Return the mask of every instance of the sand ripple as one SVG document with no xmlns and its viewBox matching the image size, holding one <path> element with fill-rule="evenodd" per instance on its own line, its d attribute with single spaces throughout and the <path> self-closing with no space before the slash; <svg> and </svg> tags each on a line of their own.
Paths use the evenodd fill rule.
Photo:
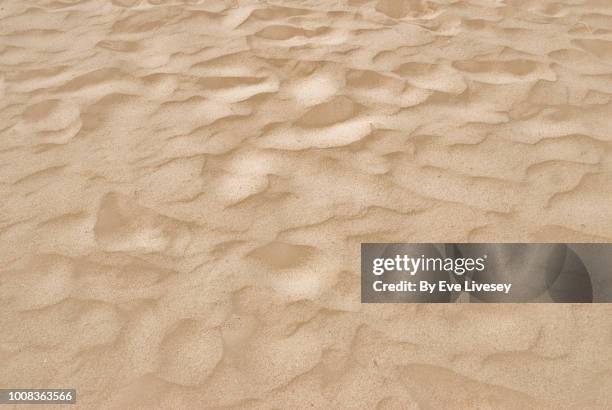
<svg viewBox="0 0 612 410">
<path fill-rule="evenodd" d="M 368 306 L 359 304 L 359 243 L 381 241 L 612 241 L 612 6 L 608 0 L 317 0 L 297 1 L 217 0 L 7 0 L 0 3 L 0 323 L 0 384 L 5 387 L 77 387 L 82 408 L 612 408 L 612 315 L 608 306 Z"/>
</svg>

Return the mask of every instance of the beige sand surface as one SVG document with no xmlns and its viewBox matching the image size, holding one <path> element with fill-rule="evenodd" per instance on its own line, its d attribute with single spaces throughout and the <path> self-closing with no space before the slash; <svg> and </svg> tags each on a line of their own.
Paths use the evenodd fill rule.
<svg viewBox="0 0 612 410">
<path fill-rule="evenodd" d="M 361 305 L 359 295 L 359 246 L 360 242 L 569 241 L 612 242 L 612 2 L 608 0 L 309 0 L 301 1 L 211 0 L 1 0 L 0 17 L 0 387 L 76 387 L 80 408 L 438 409 L 455 408 L 612 408 L 612 305 Z"/>
</svg>

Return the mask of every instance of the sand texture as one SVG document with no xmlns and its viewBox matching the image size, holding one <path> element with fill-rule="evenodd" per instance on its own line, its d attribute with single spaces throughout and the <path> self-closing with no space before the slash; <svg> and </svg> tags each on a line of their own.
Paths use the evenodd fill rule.
<svg viewBox="0 0 612 410">
<path fill-rule="evenodd" d="M 212 0 L 1 0 L 0 17 L 0 388 L 77 388 L 79 408 L 141 409 L 369 409 L 612 408 L 612 305 L 364 305 L 360 304 L 360 242 L 612 242 L 612 2 L 608 0 L 311 0 L 300 1 Z"/>
</svg>

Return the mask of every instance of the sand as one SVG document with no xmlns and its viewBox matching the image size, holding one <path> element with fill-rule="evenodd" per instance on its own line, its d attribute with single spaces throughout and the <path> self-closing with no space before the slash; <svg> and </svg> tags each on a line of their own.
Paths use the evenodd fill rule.
<svg viewBox="0 0 612 410">
<path fill-rule="evenodd" d="M 0 9 L 0 387 L 77 388 L 78 408 L 432 409 L 443 408 L 612 408 L 612 305 L 364 305 L 360 303 L 360 242 L 612 242 L 612 3 L 608 0 L 309 0 L 303 1 L 3 0 Z"/>
</svg>

